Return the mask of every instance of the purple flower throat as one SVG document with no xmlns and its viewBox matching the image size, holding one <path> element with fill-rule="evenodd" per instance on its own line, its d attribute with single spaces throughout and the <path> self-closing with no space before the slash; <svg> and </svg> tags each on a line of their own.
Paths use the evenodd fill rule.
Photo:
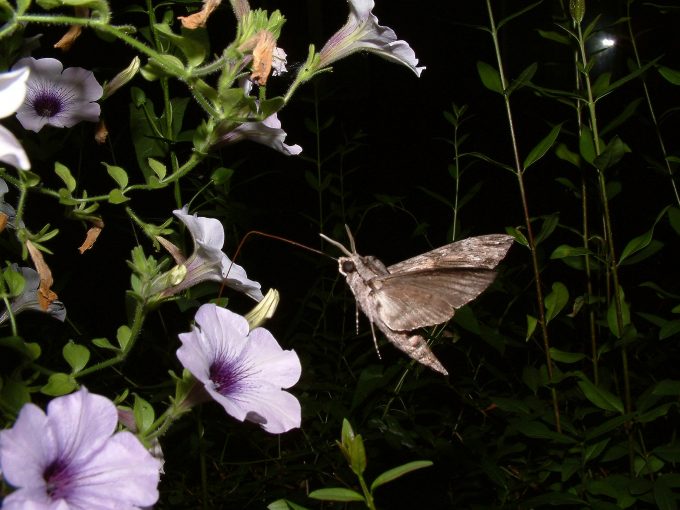
<svg viewBox="0 0 680 510">
<path fill-rule="evenodd" d="M 61 459 L 56 459 L 47 466 L 43 473 L 43 479 L 45 480 L 47 493 L 52 500 L 67 499 L 70 493 L 73 483 L 73 477 L 69 468 L 69 464 Z"/>
</svg>

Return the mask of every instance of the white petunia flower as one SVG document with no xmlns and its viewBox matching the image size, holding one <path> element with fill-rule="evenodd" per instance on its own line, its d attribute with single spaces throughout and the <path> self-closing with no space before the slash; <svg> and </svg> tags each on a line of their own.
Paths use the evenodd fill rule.
<svg viewBox="0 0 680 510">
<path fill-rule="evenodd" d="M 177 350 L 177 356 L 181 363 L 203 386 L 205 392 L 223 407 L 228 414 L 241 421 L 246 420 L 257 423 L 267 432 L 279 434 L 301 425 L 301 407 L 296 397 L 284 390 L 294 385 L 300 379 L 301 367 L 297 354 L 292 350 L 283 350 L 269 331 L 263 328 L 256 328 L 251 331 L 245 318 L 230 311 L 212 304 L 205 304 L 200 307 L 195 316 L 195 325 L 190 332 L 178 335 L 183 345 Z"/>
<path fill-rule="evenodd" d="M 15 116 L 25 129 L 38 132 L 46 125 L 62 128 L 71 127 L 82 121 L 98 122 L 100 114 L 100 106 L 96 101 L 102 97 L 103 89 L 91 71 L 78 67 L 64 69 L 61 61 L 51 58 L 36 59 L 29 57 L 18 60 L 13 69 L 27 68 L 32 70 L 27 83 L 28 90 L 25 100 Z"/>
<path fill-rule="evenodd" d="M 406 41 L 398 40 L 394 31 L 390 28 L 379 25 L 377 17 L 371 12 L 375 5 L 374 0 L 348 0 L 350 8 L 350 15 L 345 25 L 329 39 L 320 52 L 319 57 L 318 67 L 323 68 L 353 53 L 360 51 L 366 51 L 374 53 L 384 58 L 408 66 L 418 77 L 426 67 L 417 67 L 418 61 L 413 50 Z"/>
</svg>

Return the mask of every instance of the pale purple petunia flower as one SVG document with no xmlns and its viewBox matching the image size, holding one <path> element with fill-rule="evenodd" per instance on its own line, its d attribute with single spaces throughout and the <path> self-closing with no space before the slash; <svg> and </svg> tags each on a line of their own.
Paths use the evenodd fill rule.
<svg viewBox="0 0 680 510">
<path fill-rule="evenodd" d="M 37 271 L 29 267 L 18 267 L 16 263 L 9 265 L 13 271 L 21 273 L 25 281 L 24 291 L 10 301 L 10 307 L 14 316 L 24 311 L 30 310 L 42 312 L 46 312 L 54 318 L 63 322 L 66 316 L 66 310 L 64 304 L 58 300 L 51 301 L 47 310 L 43 309 L 38 298 L 38 291 L 40 284 L 40 278 Z M 3 308 L 0 314 L 0 324 L 4 323 L 9 317 L 7 310 Z"/>
<path fill-rule="evenodd" d="M 0 468 L 6 481 L 18 489 L 4 498 L 3 510 L 33 509 L 38 510 L 132 510 L 151 505 L 157 502 L 160 462 L 152 456 L 132 433 L 126 431 L 114 433 L 117 425 L 117 412 L 113 403 L 105 397 L 90 393 L 84 387 L 77 392 L 53 399 L 48 405 L 46 415 L 39 407 L 30 403 L 23 406 L 13 427 L 0 432 Z"/>
<path fill-rule="evenodd" d="M 348 0 L 350 8 L 350 15 L 345 25 L 331 37 L 321 50 L 319 56 L 319 68 L 323 68 L 353 53 L 360 51 L 366 51 L 374 53 L 384 58 L 408 66 L 418 77 L 426 67 L 417 67 L 418 61 L 413 50 L 406 41 L 398 40 L 394 31 L 388 27 L 380 26 L 377 17 L 371 12 L 375 5 L 374 0 Z"/>
<path fill-rule="evenodd" d="M 19 59 L 12 69 L 29 68 L 31 72 L 27 83 L 28 91 L 24 102 L 15 115 L 24 128 L 38 133 L 46 124 L 58 127 L 71 127 L 82 121 L 97 122 L 100 115 L 100 106 L 96 101 L 102 97 L 103 89 L 91 71 L 78 67 L 71 67 L 64 70 L 61 61 L 51 58 L 36 59 L 32 57 Z"/>
<path fill-rule="evenodd" d="M 0 73 L 0 118 L 4 118 L 16 112 L 23 103 L 27 92 L 27 81 L 29 77 L 29 69 L 19 69 L 15 71 Z M 0 125 L 0 161 L 21 169 L 26 170 L 30 169 L 31 165 L 25 152 L 21 145 L 14 135 L 4 127 Z"/>
<path fill-rule="evenodd" d="M 187 260 L 175 260 L 179 264 L 183 264 L 186 268 L 186 275 L 179 284 L 169 288 L 163 293 L 167 295 L 174 295 L 203 281 L 216 281 L 245 294 L 257 301 L 263 300 L 261 285 L 257 282 L 249 279 L 244 268 L 232 262 L 222 251 L 224 243 L 224 229 L 221 223 L 217 219 L 188 214 L 188 209 L 185 205 L 183 209 L 172 211 L 187 227 L 193 239 L 194 250 Z"/>
<path fill-rule="evenodd" d="M 288 145 L 284 143 L 288 134 L 281 127 L 281 123 L 276 113 L 275 113 L 261 121 L 244 122 L 233 127 L 223 134 L 219 135 L 216 144 L 217 146 L 234 143 L 244 140 L 248 140 L 268 146 L 286 155 L 299 155 L 302 151 L 301 145 Z"/>
<path fill-rule="evenodd" d="M 263 429 L 271 433 L 282 433 L 301 425 L 301 409 L 298 399 L 282 389 L 291 387 L 299 380 L 301 369 L 299 358 L 293 350 L 283 350 L 268 330 L 261 328 L 256 328 L 249 332 L 249 326 L 244 318 L 228 310 L 212 304 L 205 304 L 200 307 L 195 318 L 196 323 L 191 332 L 178 335 L 183 345 L 176 351 L 179 360 L 204 387 L 208 394 L 221 405 L 233 417 L 242 421 L 247 420 L 260 424 Z"/>
</svg>

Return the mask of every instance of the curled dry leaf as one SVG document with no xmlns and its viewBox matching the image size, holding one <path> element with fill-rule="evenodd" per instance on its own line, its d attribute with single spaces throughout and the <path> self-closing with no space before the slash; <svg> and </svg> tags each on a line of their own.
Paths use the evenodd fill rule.
<svg viewBox="0 0 680 510">
<path fill-rule="evenodd" d="M 186 263 L 186 258 L 182 252 L 178 247 L 168 240 L 161 236 L 156 236 L 156 240 L 168 251 L 173 258 L 176 264 L 179 265 Z"/>
<path fill-rule="evenodd" d="M 105 121 L 102 118 L 98 123 L 95 133 L 95 141 L 100 145 L 105 143 L 107 139 L 109 134 Z"/>
<path fill-rule="evenodd" d="M 57 294 L 52 291 L 51 288 L 53 281 L 51 270 L 45 261 L 41 252 L 30 240 L 26 240 L 26 246 L 40 278 L 40 284 L 37 292 L 39 304 L 44 311 L 48 310 L 51 303 L 57 299 Z"/>
<path fill-rule="evenodd" d="M 87 230 L 86 238 L 82 244 L 78 249 L 81 255 L 87 250 L 89 250 L 93 246 L 100 234 L 104 227 L 104 222 L 99 219 L 94 219 L 92 222 L 93 225 Z"/>
<path fill-rule="evenodd" d="M 201 10 L 191 15 L 185 17 L 183 16 L 177 17 L 181 22 L 183 27 L 189 29 L 203 28 L 212 12 L 221 4 L 221 0 L 203 0 L 203 6 Z"/>
<path fill-rule="evenodd" d="M 266 30 L 261 30 L 257 35 L 257 41 L 253 50 L 253 58 L 252 71 L 250 79 L 253 83 L 261 86 L 265 85 L 271 71 L 272 65 L 273 53 L 276 47 L 276 41 L 272 33 Z"/>
<path fill-rule="evenodd" d="M 54 44 L 54 48 L 59 49 L 65 52 L 70 50 L 72 46 L 80 35 L 82 31 L 82 25 L 71 25 L 69 29 L 61 38 L 58 42 Z M 75 16 L 82 18 L 89 16 L 89 9 L 85 7 L 75 7 Z"/>
<path fill-rule="evenodd" d="M 8 222 L 8 215 L 2 212 L 0 212 L 0 233 L 3 232 Z"/>
</svg>

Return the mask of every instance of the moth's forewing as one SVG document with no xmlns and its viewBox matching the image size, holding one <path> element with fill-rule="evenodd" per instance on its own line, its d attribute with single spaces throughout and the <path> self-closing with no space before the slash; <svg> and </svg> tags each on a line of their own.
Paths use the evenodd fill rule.
<svg viewBox="0 0 680 510">
<path fill-rule="evenodd" d="M 438 248 L 398 263 L 388 267 L 388 271 L 393 274 L 426 269 L 459 268 L 464 267 L 494 269 L 507 253 L 514 240 L 512 236 L 500 234 L 491 234 L 464 239 Z"/>
<path fill-rule="evenodd" d="M 380 317 L 388 327 L 394 330 L 407 331 L 422 327 L 432 326 L 446 322 L 454 315 L 455 310 L 473 300 L 486 289 L 495 278 L 495 272 L 489 269 L 462 269 L 443 268 L 399 273 L 376 277 L 368 283 L 373 289 L 371 296 Z"/>
</svg>

